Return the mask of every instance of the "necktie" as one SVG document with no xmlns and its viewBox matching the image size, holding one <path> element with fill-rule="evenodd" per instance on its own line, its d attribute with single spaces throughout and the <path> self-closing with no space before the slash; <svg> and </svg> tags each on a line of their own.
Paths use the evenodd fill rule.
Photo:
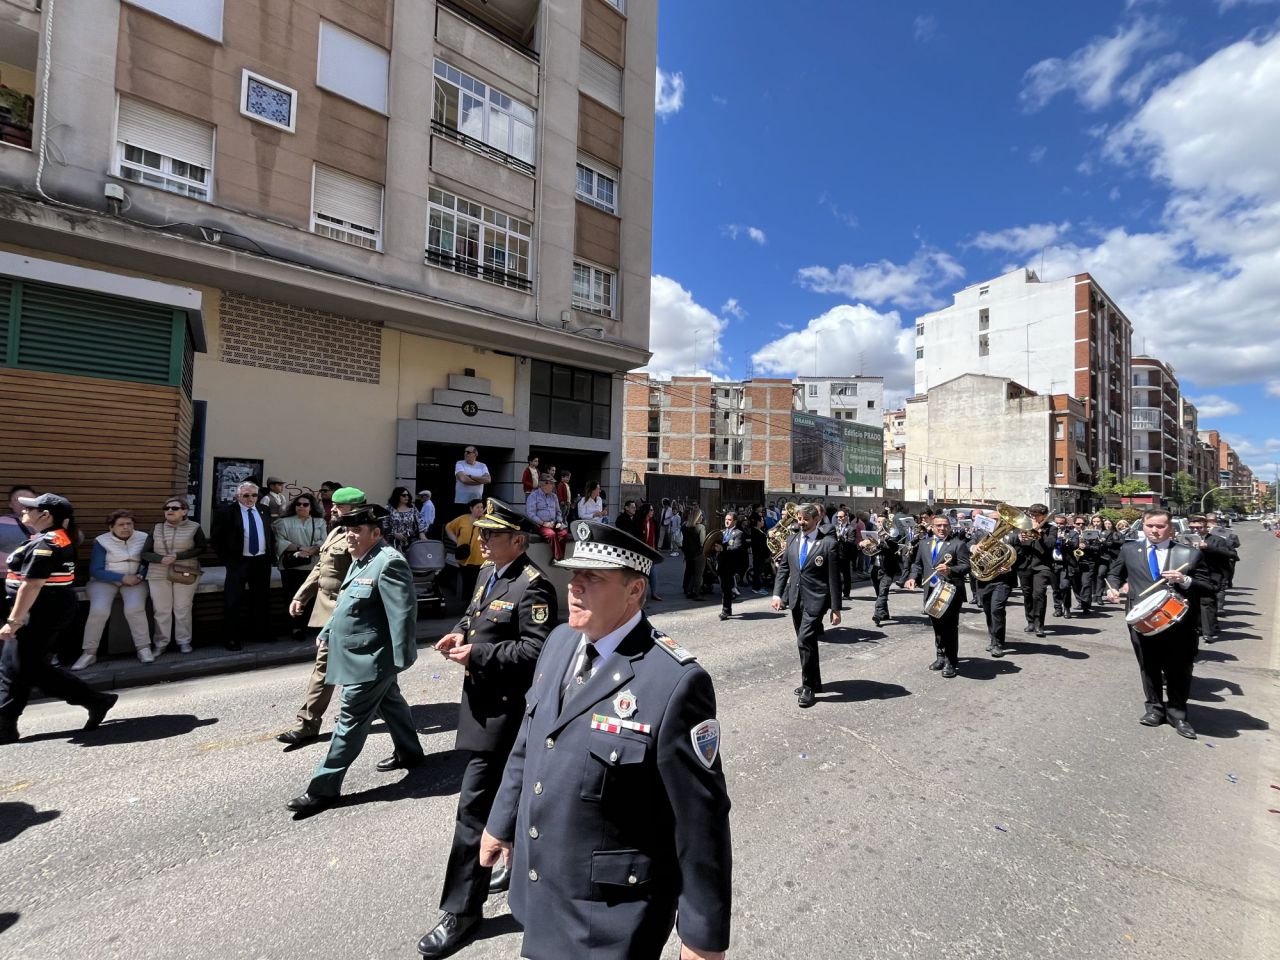
<svg viewBox="0 0 1280 960">
<path fill-rule="evenodd" d="M 931 561 L 934 567 L 936 567 L 941 542 L 935 537 L 933 543 Z M 938 581 L 938 577 L 936 573 L 930 577 L 929 584 L 936 585 Z"/>
<path fill-rule="evenodd" d="M 806 535 L 802 540 L 800 552 L 800 566 L 803 567 L 806 562 L 809 544 L 809 540 Z"/>
<path fill-rule="evenodd" d="M 249 556 L 257 556 L 260 551 L 260 543 L 256 518 L 252 515 L 257 511 L 253 511 L 246 508 L 245 513 L 245 522 L 248 528 Z"/>
<path fill-rule="evenodd" d="M 1156 547 L 1151 546 L 1149 556 L 1149 568 L 1153 581 L 1160 579 L 1160 563 Z"/>
<path fill-rule="evenodd" d="M 585 683 L 590 676 L 592 667 L 597 654 L 594 644 L 587 641 L 579 650 L 574 669 L 567 681 L 562 692 L 562 700 L 567 700 L 575 689 Z"/>
<path fill-rule="evenodd" d="M 495 569 L 487 584 L 484 592 L 483 599 L 486 599 L 496 583 L 497 577 L 497 571 Z"/>
</svg>

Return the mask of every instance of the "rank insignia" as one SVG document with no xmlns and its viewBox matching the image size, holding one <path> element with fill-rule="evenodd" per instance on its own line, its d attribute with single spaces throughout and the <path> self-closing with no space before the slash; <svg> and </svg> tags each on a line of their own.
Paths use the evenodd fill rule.
<svg viewBox="0 0 1280 960">
<path fill-rule="evenodd" d="M 819 554 L 814 557 L 814 565 L 819 567 L 823 565 L 824 561 L 823 555 Z"/>
<path fill-rule="evenodd" d="M 593 714 L 591 722 L 591 729 L 616 734 L 625 729 L 648 735 L 651 731 L 651 725 L 625 719 L 599 714 Z"/>
<path fill-rule="evenodd" d="M 373 585 L 375 581 L 373 578 L 354 578 L 354 583 L 361 585 Z"/>
<path fill-rule="evenodd" d="M 718 753 L 720 734 L 720 726 L 718 720 L 710 719 L 702 722 L 691 729 L 691 739 L 696 753 L 699 759 L 709 770 L 712 766 Z"/>
<path fill-rule="evenodd" d="M 494 600 L 489 604 L 489 609 L 497 611 L 509 611 L 514 609 L 514 603 L 510 601 L 500 600 Z"/>
<path fill-rule="evenodd" d="M 534 604 L 531 609 L 531 619 L 534 624 L 541 624 L 547 622 L 549 615 L 549 606 L 546 604 Z"/>
<path fill-rule="evenodd" d="M 612 705 L 619 718 L 627 718 L 631 716 L 635 713 L 637 706 L 635 695 L 629 688 L 618 694 L 614 699 Z"/>
</svg>

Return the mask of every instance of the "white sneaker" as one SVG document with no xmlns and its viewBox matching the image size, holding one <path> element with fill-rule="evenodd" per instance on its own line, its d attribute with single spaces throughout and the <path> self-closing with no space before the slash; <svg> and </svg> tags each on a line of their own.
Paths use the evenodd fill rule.
<svg viewBox="0 0 1280 960">
<path fill-rule="evenodd" d="M 96 655 L 84 652 L 70 668 L 73 671 L 80 671 L 94 664 L 97 660 Z"/>
<path fill-rule="evenodd" d="M 178 645 L 180 653 L 185 654 L 190 654 L 192 651 L 192 646 L 189 644 L 184 644 L 180 643 Z"/>
<path fill-rule="evenodd" d="M 168 644 L 163 645 L 158 645 L 153 648 L 153 657 L 158 658 L 162 655 L 167 648 Z"/>
<path fill-rule="evenodd" d="M 147 664 L 153 663 L 155 658 L 149 646 L 137 649 L 137 656 L 140 662 Z"/>
</svg>

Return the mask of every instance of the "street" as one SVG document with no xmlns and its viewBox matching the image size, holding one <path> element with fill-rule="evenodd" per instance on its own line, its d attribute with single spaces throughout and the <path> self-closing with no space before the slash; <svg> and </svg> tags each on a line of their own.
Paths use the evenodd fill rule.
<svg viewBox="0 0 1280 960">
<path fill-rule="evenodd" d="M 1010 605 L 1010 657 L 989 660 L 980 615 L 970 604 L 962 619 L 960 676 L 948 681 L 925 668 L 934 652 L 919 592 L 890 599 L 899 622 L 872 627 L 870 588 L 862 586 L 821 652 L 826 691 L 810 711 L 795 706 L 798 664 L 789 615 L 770 612 L 767 597 L 744 596 L 731 623 L 717 621 L 718 602 L 654 604 L 651 620 L 694 652 L 716 682 L 725 768 L 733 804 L 735 903 L 731 958 L 1272 958 L 1280 956 L 1280 757 L 1275 728 L 1280 697 L 1280 542 L 1253 523 L 1241 523 L 1241 560 L 1223 621 L 1223 640 L 1199 653 L 1189 716 L 1199 740 L 1141 726 L 1142 692 L 1120 609 L 1049 624 L 1048 639 L 1025 636 L 1020 604 Z M 452 750 L 461 672 L 426 648 L 401 682 L 430 758 L 424 768 L 385 776 L 373 768 L 391 749 L 380 723 L 347 780 L 343 806 L 295 823 L 283 803 L 304 789 L 325 743 L 286 751 L 272 738 L 294 718 L 309 667 L 300 664 L 126 691 L 100 731 L 80 734 L 85 711 L 59 703 L 35 703 L 21 719 L 22 742 L 0 750 L 0 956 L 14 960 L 77 958 L 413 958 L 417 939 L 433 924 L 452 829 L 461 759 Z M 480 939 L 458 955 L 478 959 L 519 957 L 519 933 L 502 897 L 489 902 Z M 679 597 L 679 560 L 663 564 L 659 582 L 666 597 Z"/>
</svg>

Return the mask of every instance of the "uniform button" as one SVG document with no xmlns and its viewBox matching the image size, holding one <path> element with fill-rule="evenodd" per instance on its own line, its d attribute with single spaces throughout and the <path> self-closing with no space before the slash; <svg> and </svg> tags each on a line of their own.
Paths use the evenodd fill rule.
<svg viewBox="0 0 1280 960">
<path fill-rule="evenodd" d="M 637 878 L 634 874 L 630 874 L 627 879 L 628 884 L 634 885 L 638 882 Z"/>
<path fill-rule="evenodd" d="M 469 670 L 465 670 L 463 674 L 467 677 L 470 677 L 471 675 Z"/>
<path fill-rule="evenodd" d="M 473 636 L 477 633 L 476 629 L 471 629 L 470 631 L 470 635 Z"/>
<path fill-rule="evenodd" d="M 555 744 L 554 738 L 548 737 L 545 742 L 547 749 L 552 749 Z"/>
<path fill-rule="evenodd" d="M 543 787 L 540 781 L 535 783 L 534 790 L 535 795 L 541 795 L 543 791 Z"/>
<path fill-rule="evenodd" d="M 539 832 L 536 826 L 531 826 L 528 832 L 531 839 L 536 839 L 539 837 Z"/>
<path fill-rule="evenodd" d="M 508 697 L 504 695 L 501 699 L 502 699 L 502 702 L 506 702 L 508 701 Z"/>
<path fill-rule="evenodd" d="M 536 869 L 529 869 L 529 879 L 533 882 L 537 882 L 538 878 L 539 878 Z"/>
<path fill-rule="evenodd" d="M 618 759 L 618 753 L 616 750 L 611 752 L 610 757 L 610 762 L 616 762 Z"/>
</svg>

